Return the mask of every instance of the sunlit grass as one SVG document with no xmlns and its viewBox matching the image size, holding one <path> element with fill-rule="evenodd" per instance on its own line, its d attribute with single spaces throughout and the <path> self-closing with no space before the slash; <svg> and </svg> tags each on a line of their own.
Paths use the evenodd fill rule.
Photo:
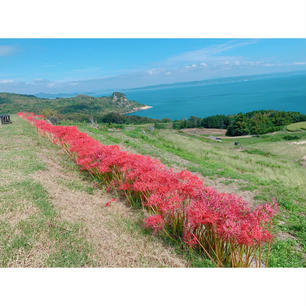
<svg viewBox="0 0 306 306">
<path fill-rule="evenodd" d="M 306 130 L 306 122 L 296 122 L 298 123 L 294 123 L 287 126 L 287 130 L 291 132 L 297 131 L 303 129 L 301 130 Z"/>
<path fill-rule="evenodd" d="M 292 140 L 285 139 L 287 135 L 294 135 L 289 132 L 281 131 L 268 135 L 263 135 L 259 137 L 241 138 L 238 146 L 234 146 L 234 139 L 225 139 L 220 144 L 202 136 L 185 134 L 174 130 L 158 130 L 150 131 L 146 128 L 135 127 L 115 132 L 107 131 L 92 133 L 91 136 L 106 144 L 121 144 L 142 154 L 148 154 L 159 158 L 168 164 L 175 165 L 200 173 L 204 176 L 224 178 L 225 180 L 240 179 L 247 183 L 240 186 L 244 190 L 256 191 L 256 199 L 261 202 L 270 201 L 274 196 L 280 204 L 282 225 L 275 224 L 280 231 L 289 233 L 295 240 L 289 238 L 284 242 L 277 240 L 271 250 L 271 259 L 270 266 L 306 266 L 306 258 L 303 254 L 306 250 L 306 223 L 305 219 L 306 209 L 305 201 L 306 197 L 306 170 L 298 163 L 299 159 L 306 155 L 305 145 L 294 145 Z M 297 132 L 295 137 L 302 140 L 306 137 L 306 132 Z M 175 160 L 176 156 L 185 163 Z M 84 132 L 89 129 L 84 127 Z"/>
</svg>

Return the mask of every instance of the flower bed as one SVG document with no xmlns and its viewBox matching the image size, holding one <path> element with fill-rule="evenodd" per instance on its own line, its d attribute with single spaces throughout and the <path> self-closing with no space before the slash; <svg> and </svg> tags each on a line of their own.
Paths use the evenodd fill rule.
<svg viewBox="0 0 306 306">
<path fill-rule="evenodd" d="M 158 161 L 150 157 L 122 151 L 118 145 L 103 145 L 86 134 L 81 132 L 74 126 L 55 126 L 43 120 L 43 116 L 30 113 L 18 113 L 20 117 L 26 119 L 37 128 L 38 133 L 61 147 L 80 167 L 81 171 L 86 171 L 92 176 L 105 184 L 108 190 L 114 189 L 118 190 L 131 206 L 147 208 L 150 215 L 143 221 L 145 226 L 153 229 L 154 233 L 162 231 L 173 239 L 182 239 L 190 247 L 201 251 L 213 261 L 218 267 L 245 267 L 254 266 L 259 267 L 268 264 L 269 247 L 272 239 L 271 228 L 273 217 L 277 211 L 279 205 L 274 201 L 262 205 L 251 211 L 247 202 L 233 194 L 219 193 L 212 188 L 205 186 L 199 178 L 188 171 L 176 172 L 168 168 Z M 268 243 L 268 251 L 264 260 L 262 257 L 262 247 L 264 243 Z"/>
</svg>

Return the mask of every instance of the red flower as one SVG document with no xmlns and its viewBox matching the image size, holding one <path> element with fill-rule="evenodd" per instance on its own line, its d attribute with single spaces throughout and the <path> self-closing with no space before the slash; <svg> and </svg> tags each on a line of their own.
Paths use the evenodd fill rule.
<svg viewBox="0 0 306 306">
<path fill-rule="evenodd" d="M 117 200 L 115 199 L 117 198 L 112 198 L 112 200 L 107 202 L 105 205 L 105 207 L 111 206 L 110 205 L 111 203 Z"/>
<path fill-rule="evenodd" d="M 164 226 L 164 222 L 163 218 L 159 215 L 153 215 L 151 216 L 150 216 L 145 219 L 144 220 L 144 226 L 148 228 L 152 228 L 154 230 L 154 234 L 155 233 L 161 230 Z"/>
</svg>

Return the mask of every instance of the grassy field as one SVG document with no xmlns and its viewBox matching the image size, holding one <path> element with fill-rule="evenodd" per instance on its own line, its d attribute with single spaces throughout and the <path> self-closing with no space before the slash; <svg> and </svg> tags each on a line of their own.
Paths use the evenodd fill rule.
<svg viewBox="0 0 306 306">
<path fill-rule="evenodd" d="M 128 208 L 125 203 L 117 200 L 109 207 L 105 207 L 105 203 L 116 197 L 92 186 L 92 182 L 84 175 L 80 174 L 78 168 L 53 145 L 38 136 L 34 128 L 19 118 L 13 117 L 14 124 L 0 127 L 0 267 L 93 267 L 100 266 L 123 267 L 182 267 L 186 266 L 203 267 L 214 266 L 208 259 L 201 257 L 164 237 L 154 236 L 142 227 L 143 212 Z M 201 177 L 206 185 L 210 185 L 222 192 L 234 192 L 246 199 L 253 206 L 275 198 L 280 205 L 280 213 L 274 225 L 276 238 L 272 246 L 269 262 L 270 267 L 306 267 L 306 204 L 305 168 L 299 163 L 306 153 L 306 145 L 298 143 L 306 137 L 305 131 L 290 132 L 284 131 L 258 137 L 227 139 L 217 142 L 200 133 L 186 133 L 181 131 L 151 129 L 148 125 L 136 126 L 127 126 L 121 130 L 101 125 L 97 128 L 93 128 L 89 125 L 80 123 L 78 128 L 105 144 L 119 144 L 127 150 L 153 156 L 169 166 L 179 169 L 188 169 Z M 238 145 L 234 145 L 234 141 L 238 141 Z"/>
<path fill-rule="evenodd" d="M 299 131 L 300 130 L 306 130 L 306 122 L 296 122 L 298 123 L 294 123 L 287 126 L 287 130 L 291 132 Z"/>
<path fill-rule="evenodd" d="M 306 267 L 306 207 L 305 203 L 306 195 L 306 187 L 305 183 L 306 175 L 305 168 L 300 165 L 300 161 L 306 154 L 306 145 L 297 143 L 299 139 L 303 140 L 306 136 L 306 132 L 300 131 L 294 133 L 283 131 L 257 137 L 227 139 L 217 142 L 197 133 L 193 134 L 174 130 L 154 130 L 146 126 L 128 126 L 123 129 L 109 129 L 105 126 L 93 128 L 86 124 L 79 124 L 80 129 L 105 144 L 119 144 L 127 150 L 149 155 L 156 157 L 166 164 L 177 169 L 186 168 L 202 177 L 204 182 L 222 192 L 235 192 L 250 202 L 252 206 L 271 200 L 275 198 L 280 205 L 280 212 L 275 224 L 275 231 L 276 239 L 272 246 L 269 265 L 273 267 Z M 234 141 L 238 141 L 238 145 L 234 145 Z"/>
<path fill-rule="evenodd" d="M 134 211 L 118 200 L 108 207 L 104 205 L 117 195 L 108 194 L 104 190 L 93 188 L 92 181 L 85 176 L 81 174 L 77 166 L 59 151 L 58 147 L 50 143 L 46 139 L 38 137 L 35 129 L 25 121 L 13 115 L 13 124 L 0 126 L 0 267 L 183 267 L 193 265 L 204 265 L 197 256 L 183 256 L 177 246 L 173 247 L 170 243 L 152 235 L 140 225 L 144 217 L 143 213 Z"/>
</svg>

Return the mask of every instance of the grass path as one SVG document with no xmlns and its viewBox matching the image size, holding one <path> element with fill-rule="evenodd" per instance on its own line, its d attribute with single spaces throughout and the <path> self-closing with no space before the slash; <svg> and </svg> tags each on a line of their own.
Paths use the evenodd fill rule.
<svg viewBox="0 0 306 306">
<path fill-rule="evenodd" d="M 13 117 L 14 124 L 0 127 L 0 267 L 184 267 L 189 263 L 167 243 L 143 230 L 141 223 L 143 216 L 143 212 L 130 209 L 122 202 L 117 200 L 107 207 L 104 205 L 111 200 L 113 196 L 93 187 L 92 182 L 79 172 L 78 168 L 65 156 L 61 155 L 59 149 L 44 139 L 39 138 L 33 127 L 21 119 Z"/>
</svg>

